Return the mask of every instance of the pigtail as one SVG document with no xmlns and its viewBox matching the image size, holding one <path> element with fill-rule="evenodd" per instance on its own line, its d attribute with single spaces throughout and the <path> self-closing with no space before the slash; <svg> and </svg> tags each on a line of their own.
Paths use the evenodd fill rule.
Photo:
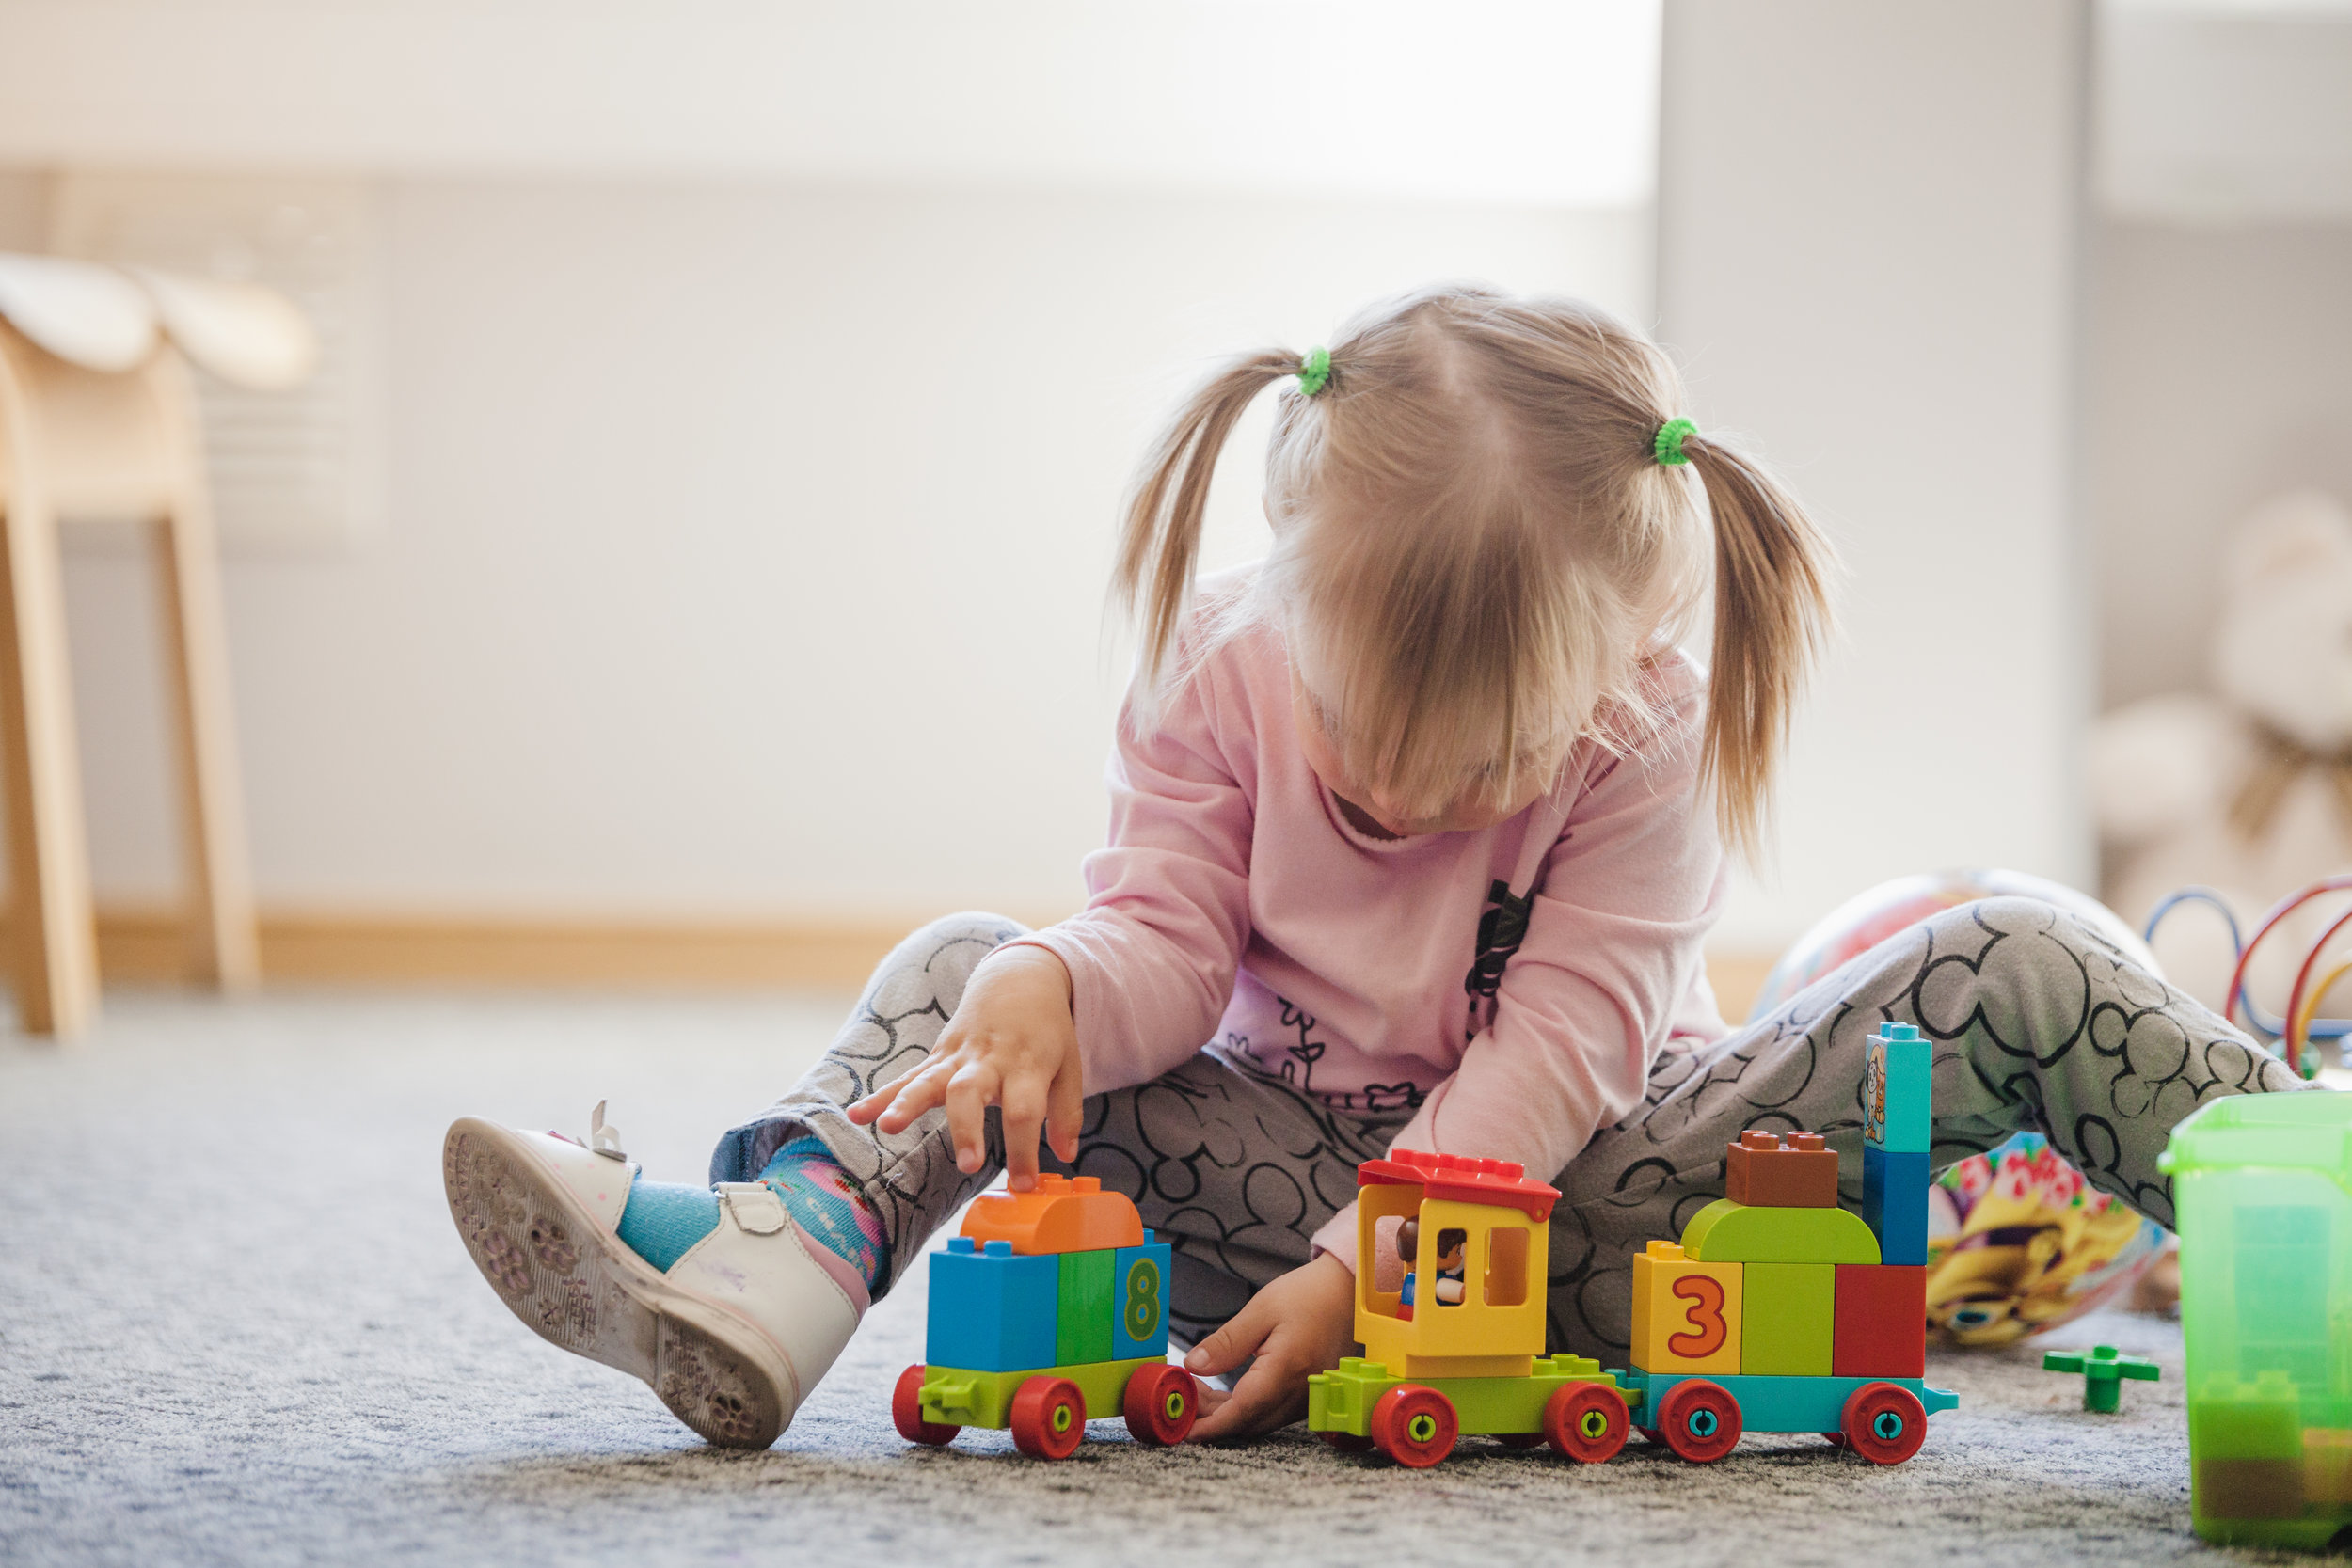
<svg viewBox="0 0 2352 1568">
<path fill-rule="evenodd" d="M 1149 730 L 1171 672 L 1197 562 L 1206 499 L 1216 461 L 1231 430 L 1256 396 L 1270 383 L 1301 371 L 1300 356 L 1287 351 L 1266 351 L 1233 359 L 1192 395 L 1148 455 L 1127 500 L 1113 589 L 1117 605 L 1137 621 L 1138 653 L 1135 689 L 1137 723 Z"/>
<path fill-rule="evenodd" d="M 1788 492 L 1757 465 L 1735 451 L 1692 433 L 1680 447 L 1701 478 L 1712 515 L 1715 547 L 1714 627 L 1709 696 L 1701 773 L 1715 788 L 1718 824 L 1727 844 L 1752 860 L 1759 847 L 1774 769 L 1786 740 L 1795 700 L 1831 626 L 1829 586 L 1837 566 L 1834 549 Z"/>
</svg>

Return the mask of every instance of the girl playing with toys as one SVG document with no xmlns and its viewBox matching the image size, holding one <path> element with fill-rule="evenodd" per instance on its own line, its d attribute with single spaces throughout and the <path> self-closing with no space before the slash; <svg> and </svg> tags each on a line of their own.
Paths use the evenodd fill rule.
<svg viewBox="0 0 2352 1568">
<path fill-rule="evenodd" d="M 916 931 L 882 962 L 826 1057 L 768 1110 L 721 1138 L 707 1185 L 647 1180 L 596 1115 L 586 1144 L 462 1119 L 444 1146 L 452 1213 L 485 1278 L 543 1338 L 638 1375 L 710 1442 L 761 1448 L 779 1435 L 875 1299 L 919 1259 L 933 1230 L 1001 1171 L 1025 1191 L 1044 1164 L 1125 1192 L 1173 1251 L 1173 1327 L 1195 1374 L 1239 1378 L 1204 1395 L 1196 1437 L 1235 1439 L 1300 1418 L 1308 1377 L 1352 1351 L 1356 1166 L 1398 1146 L 1519 1162 L 1561 1189 L 1549 1243 L 1549 1347 L 1623 1363 L 1633 1257 L 1724 1191 L 1725 1146 L 1747 1129 L 1820 1131 L 1838 1153 L 1844 1203 L 1861 1200 L 1865 1036 L 1893 1020 L 1935 1041 L 1933 1167 L 2039 1129 L 2101 1187 L 2169 1223 L 2171 1185 L 2154 1164 L 2171 1125 L 2212 1096 L 2299 1086 L 2294 1072 L 2064 911 L 2005 897 L 1947 910 L 1834 971 L 1759 1022 L 1727 1030 L 1703 974 L 1701 943 L 1724 899 L 1726 851 L 1754 849 L 1790 710 L 1827 623 L 1832 551 L 1790 495 L 1739 448 L 1695 429 L 1666 356 L 1637 331 L 1583 304 L 1440 286 L 1370 307 L 1326 350 L 1243 355 L 1201 385 L 1144 462 L 1127 510 L 1115 586 L 1137 618 L 1141 649 L 1109 765 L 1110 843 L 1086 861 L 1087 910 L 1040 932 L 988 913 L 955 914 Z M 1227 433 L 1267 388 L 1279 388 L 1263 490 L 1273 546 L 1255 567 L 1194 582 L 1205 499 Z M 1678 646 L 1712 600 L 1705 662 Z"/>
</svg>

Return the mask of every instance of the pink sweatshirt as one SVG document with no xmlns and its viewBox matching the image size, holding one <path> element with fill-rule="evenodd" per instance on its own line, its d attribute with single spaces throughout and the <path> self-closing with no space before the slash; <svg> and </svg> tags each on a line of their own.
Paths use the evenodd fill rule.
<svg viewBox="0 0 2352 1568">
<path fill-rule="evenodd" d="M 1520 1162 L 1539 1180 L 1563 1170 L 1596 1132 L 1640 1103 L 1654 1058 L 1672 1037 L 1724 1034 L 1702 967 L 1701 940 L 1720 911 L 1725 874 L 1710 809 L 1695 788 L 1705 683 L 1679 654 L 1659 671 L 1671 721 L 1625 757 L 1581 742 L 1554 791 L 1488 830 L 1378 841 L 1351 827 L 1302 752 L 1294 722 L 1288 656 L 1279 630 L 1259 626 L 1216 647 L 1172 701 L 1157 735 L 1135 740 L 1124 716 L 1109 768 L 1110 845 L 1083 863 L 1090 901 L 1083 912 L 1027 939 L 1061 957 L 1070 974 L 1087 1094 L 1140 1085 L 1183 1063 L 1211 1040 L 1342 1109 L 1415 1108 L 1395 1142 L 1404 1147 Z M 1324 1226 L 1313 1243 L 1355 1264 L 1354 1207 Z"/>
</svg>

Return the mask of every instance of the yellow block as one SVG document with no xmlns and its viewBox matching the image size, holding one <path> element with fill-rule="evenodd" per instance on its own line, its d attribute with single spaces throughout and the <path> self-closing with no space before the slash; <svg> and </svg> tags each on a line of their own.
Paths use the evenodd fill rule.
<svg viewBox="0 0 2352 1568">
<path fill-rule="evenodd" d="M 1742 1264 L 1690 1260 L 1680 1244 L 1654 1240 L 1633 1261 L 1633 1286 L 1631 1362 L 1646 1371 L 1737 1373 L 1740 1367 Z"/>
</svg>

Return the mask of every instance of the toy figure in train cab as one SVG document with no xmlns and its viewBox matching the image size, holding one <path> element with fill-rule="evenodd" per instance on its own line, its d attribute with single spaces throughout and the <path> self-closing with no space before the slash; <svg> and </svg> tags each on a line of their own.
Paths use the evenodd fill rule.
<svg viewBox="0 0 2352 1568">
<path fill-rule="evenodd" d="M 1310 1379 L 1310 1427 L 1337 1448 L 1378 1450 L 1410 1467 L 1438 1464 L 1465 1432 L 1598 1463 L 1615 1455 L 1633 1428 L 1688 1461 L 1711 1462 L 1730 1452 L 1743 1431 L 1816 1433 L 1878 1465 L 1900 1464 L 1921 1447 L 1929 1413 L 1955 1406 L 1957 1396 L 1923 1383 L 1931 1045 L 1913 1025 L 1889 1023 L 1869 1038 L 1865 1086 L 1864 1213 L 1837 1207 L 1838 1159 L 1818 1134 L 1749 1132 L 1727 1150 L 1727 1196 L 1694 1214 L 1678 1243 L 1655 1241 L 1634 1260 L 1630 1368 L 1605 1370 L 1588 1357 L 1543 1355 L 1549 1218 L 1559 1194 L 1513 1164 L 1398 1150 L 1360 1165 L 1356 1335 L 1365 1353 Z M 1406 1272 L 1397 1291 L 1383 1290 L 1375 1264 L 1384 1223 Z"/>
<path fill-rule="evenodd" d="M 1121 1417 L 1137 1442 L 1174 1445 L 1189 1434 L 1198 1411 L 1198 1387 L 1188 1372 L 1167 1363 L 1170 1248 L 1143 1228 L 1134 1202 L 1091 1178 L 1048 1175 L 1030 1193 L 989 1193 L 976 1199 L 946 1251 L 931 1254 L 925 1365 L 907 1368 L 897 1384 L 892 1411 L 898 1433 L 913 1443 L 946 1445 L 965 1426 L 1010 1430 L 1018 1449 L 1033 1457 L 1061 1459 L 1076 1449 L 1088 1420 Z"/>
</svg>

